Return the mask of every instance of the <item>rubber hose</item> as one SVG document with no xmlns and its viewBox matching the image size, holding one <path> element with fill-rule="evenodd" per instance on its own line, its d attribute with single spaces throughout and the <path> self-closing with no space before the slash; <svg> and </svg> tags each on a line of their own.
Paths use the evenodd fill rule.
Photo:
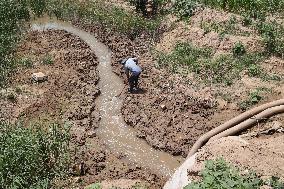
<svg viewBox="0 0 284 189">
<path fill-rule="evenodd" d="M 277 106 L 267 109 L 253 117 L 235 126 L 220 133 L 212 137 L 209 141 L 214 140 L 224 137 L 233 135 L 238 133 L 243 130 L 248 128 L 259 121 L 280 113 L 284 113 L 284 105 L 279 105 L 281 106 Z"/>
<path fill-rule="evenodd" d="M 284 99 L 280 99 L 280 100 L 275 101 L 265 104 L 262 105 L 247 111 L 234 118 L 215 128 L 201 136 L 195 143 L 191 149 L 188 155 L 188 157 L 189 157 L 196 153 L 198 150 L 200 148 L 212 137 L 234 126 L 251 117 L 263 111 L 268 108 L 274 107 L 275 106 L 284 105 Z"/>
</svg>

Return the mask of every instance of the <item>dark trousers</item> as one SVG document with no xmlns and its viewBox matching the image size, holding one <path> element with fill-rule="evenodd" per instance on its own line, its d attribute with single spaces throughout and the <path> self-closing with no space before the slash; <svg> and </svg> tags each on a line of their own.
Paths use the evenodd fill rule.
<svg viewBox="0 0 284 189">
<path fill-rule="evenodd" d="M 137 75 L 133 75 L 133 74 L 130 76 L 128 82 L 129 80 L 130 91 L 133 91 L 134 86 L 136 89 L 138 86 L 138 82 L 140 74 L 140 73 Z"/>
</svg>

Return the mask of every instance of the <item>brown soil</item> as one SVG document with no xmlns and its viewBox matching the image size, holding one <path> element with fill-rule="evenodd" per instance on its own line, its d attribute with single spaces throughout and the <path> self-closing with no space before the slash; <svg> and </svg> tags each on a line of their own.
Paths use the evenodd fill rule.
<svg viewBox="0 0 284 189">
<path fill-rule="evenodd" d="M 196 176 L 204 167 L 205 160 L 214 159 L 222 157 L 228 162 L 246 172 L 249 171 L 253 171 L 259 175 L 260 177 L 267 178 L 274 176 L 284 179 L 284 155 L 283 151 L 284 147 L 284 142 L 283 144 L 284 137 L 283 133 L 279 133 L 271 136 L 260 135 L 260 136 L 245 140 L 239 137 L 228 137 L 219 139 L 219 140 L 210 142 L 203 147 L 197 155 L 197 162 L 191 170 L 189 170 L 189 176 L 194 179 L 199 179 Z"/>
<path fill-rule="evenodd" d="M 131 179 L 138 179 L 150 184 L 152 188 L 160 188 L 164 181 L 149 171 L 125 161 L 120 157 L 116 156 L 108 150 L 96 135 L 96 130 L 100 116 L 96 109 L 94 101 L 100 92 L 96 85 L 99 79 L 96 68 L 98 62 L 94 54 L 86 44 L 77 37 L 70 34 L 64 31 L 51 30 L 42 32 L 29 32 L 18 48 L 17 54 L 22 57 L 29 57 L 33 63 L 33 68 L 19 70 L 14 76 L 9 89 L 8 90 L 15 95 L 16 100 L 12 101 L 5 98 L 0 98 L 1 109 L 0 115 L 1 119 L 15 121 L 18 119 L 23 120 L 26 125 L 37 123 L 48 124 L 55 122 L 61 124 L 66 123 L 72 125 L 71 131 L 72 137 L 71 141 L 72 159 L 72 165 L 69 172 L 76 177 L 71 177 L 69 182 L 73 185 L 84 185 L 108 179 L 118 179 L 122 178 Z M 40 71 L 44 73 L 48 76 L 48 81 L 40 83 L 33 83 L 30 81 L 32 73 Z M 44 65 L 42 60 L 46 55 L 50 55 L 53 59 L 53 64 L 49 65 Z M 23 89 L 20 92 L 17 88 Z M 2 93 L 7 93 L 7 91 L 2 91 Z"/>
</svg>

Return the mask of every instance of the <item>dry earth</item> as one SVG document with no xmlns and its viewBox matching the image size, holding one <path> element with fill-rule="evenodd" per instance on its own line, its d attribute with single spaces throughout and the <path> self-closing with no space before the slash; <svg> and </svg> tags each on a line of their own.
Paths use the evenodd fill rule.
<svg viewBox="0 0 284 189">
<path fill-rule="evenodd" d="M 275 134 L 271 136 L 262 135 L 248 139 L 243 139 L 239 137 L 228 137 L 222 138 L 216 141 L 212 141 L 207 144 L 201 149 L 197 155 L 197 161 L 193 168 L 189 172 L 189 177 L 193 179 L 198 179 L 198 176 L 197 176 L 204 167 L 205 160 L 215 159 L 222 157 L 228 162 L 237 167 L 242 171 L 246 172 L 250 171 L 254 171 L 256 174 L 265 179 L 275 176 L 284 179 L 284 155 L 283 151 L 284 147 L 283 139 L 284 141 L 283 128 L 282 126 L 282 133 Z"/>
</svg>

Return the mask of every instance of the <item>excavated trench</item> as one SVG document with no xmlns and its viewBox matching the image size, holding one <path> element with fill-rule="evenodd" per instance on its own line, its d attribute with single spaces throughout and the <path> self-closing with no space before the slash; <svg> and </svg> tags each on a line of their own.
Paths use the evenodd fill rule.
<svg viewBox="0 0 284 189">
<path fill-rule="evenodd" d="M 175 157 L 167 153 L 155 149 L 149 145 L 144 140 L 137 138 L 135 129 L 127 125 L 124 121 L 121 111 L 123 100 L 116 96 L 123 90 L 124 86 L 123 82 L 116 74 L 112 72 L 111 59 L 111 51 L 105 45 L 101 43 L 92 35 L 82 30 L 78 29 L 67 23 L 58 21 L 44 20 L 36 20 L 32 25 L 32 29 L 41 31 L 42 30 L 51 29 L 64 30 L 77 36 L 87 43 L 97 56 L 99 61 L 98 68 L 100 80 L 98 85 L 101 91 L 100 95 L 96 101 L 96 105 L 99 111 L 101 117 L 100 124 L 96 132 L 98 136 L 108 147 L 112 152 L 139 166 L 150 169 L 154 173 L 167 178 L 171 176 L 184 159 L 180 157 Z"/>
</svg>

